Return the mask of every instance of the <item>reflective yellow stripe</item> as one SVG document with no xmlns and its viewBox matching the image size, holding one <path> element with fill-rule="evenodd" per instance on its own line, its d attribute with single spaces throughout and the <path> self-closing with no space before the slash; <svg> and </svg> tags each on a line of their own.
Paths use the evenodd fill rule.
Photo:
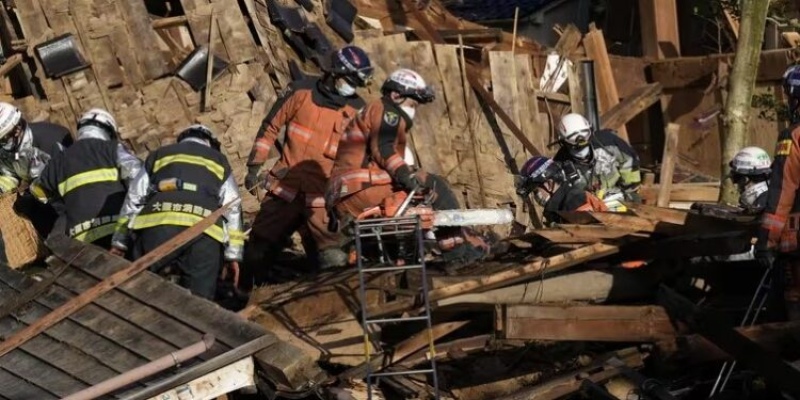
<svg viewBox="0 0 800 400">
<path fill-rule="evenodd" d="M 5 192 L 10 192 L 18 186 L 18 182 L 15 178 L 8 176 L 4 175 L 0 175 L 0 191 Z"/>
<path fill-rule="evenodd" d="M 84 242 L 91 243 L 97 240 L 113 234 L 116 228 L 117 223 L 110 223 L 93 228 L 92 228 L 77 235 L 73 237 L 80 241 Z"/>
<path fill-rule="evenodd" d="M 63 196 L 73 190 L 85 185 L 103 182 L 113 182 L 118 180 L 119 176 L 118 170 L 115 168 L 106 168 L 102 169 L 98 169 L 85 172 L 74 175 L 61 182 L 58 187 L 59 193 Z"/>
<path fill-rule="evenodd" d="M 228 232 L 229 234 L 229 241 L 231 245 L 236 246 L 243 246 L 245 237 L 244 232 L 236 230 L 236 231 L 232 230 Z"/>
<path fill-rule="evenodd" d="M 115 232 L 118 233 L 123 234 L 127 234 L 128 230 L 128 224 L 130 219 L 128 217 L 124 217 L 120 216 L 116 224 L 115 228 Z"/>
<path fill-rule="evenodd" d="M 622 180 L 626 185 L 628 185 L 641 182 L 641 174 L 639 170 L 633 171 L 626 171 L 620 170 L 619 173 Z"/>
<path fill-rule="evenodd" d="M 48 197 L 45 190 L 44 189 L 38 182 L 34 182 L 30 187 L 30 192 L 41 202 L 46 204 L 48 201 Z"/>
<path fill-rule="evenodd" d="M 177 163 L 186 163 L 201 166 L 206 168 L 215 175 L 218 179 L 223 180 L 225 170 L 223 166 L 212 160 L 202 157 L 183 154 L 176 154 L 163 157 L 157 160 L 156 161 L 153 168 L 154 173 L 170 164 Z"/>
<path fill-rule="evenodd" d="M 145 229 L 163 225 L 173 225 L 190 227 L 201 221 L 204 217 L 192 214 L 179 212 L 159 212 L 150 214 L 140 215 L 135 218 L 133 223 L 132 230 L 138 230 Z M 224 242 L 224 236 L 222 227 L 215 225 L 203 231 L 208 235 L 219 242 Z"/>
</svg>

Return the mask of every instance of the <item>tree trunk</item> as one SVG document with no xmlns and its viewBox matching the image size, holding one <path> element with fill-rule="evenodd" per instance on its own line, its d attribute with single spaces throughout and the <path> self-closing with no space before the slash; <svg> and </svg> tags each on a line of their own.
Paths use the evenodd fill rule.
<svg viewBox="0 0 800 400">
<path fill-rule="evenodd" d="M 751 101 L 754 90 L 755 82 L 759 64 L 759 58 L 764 36 L 766 17 L 770 0 L 749 0 L 742 3 L 739 35 L 733 67 L 729 80 L 729 91 L 723 116 L 723 141 L 721 170 L 722 174 L 722 187 L 720 193 L 720 202 L 735 204 L 738 200 L 738 193 L 735 186 L 731 180 L 726 178 L 729 172 L 729 162 L 739 150 L 745 146 L 751 111 Z"/>
</svg>

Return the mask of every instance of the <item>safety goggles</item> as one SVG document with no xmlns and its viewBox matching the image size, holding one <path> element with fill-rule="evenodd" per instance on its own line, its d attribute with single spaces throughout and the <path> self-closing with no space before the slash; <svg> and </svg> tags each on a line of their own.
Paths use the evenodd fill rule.
<svg viewBox="0 0 800 400">
<path fill-rule="evenodd" d="M 567 144 L 573 146 L 582 147 L 588 145 L 591 137 L 591 129 L 586 129 L 577 131 L 566 137 L 562 140 Z"/>
</svg>

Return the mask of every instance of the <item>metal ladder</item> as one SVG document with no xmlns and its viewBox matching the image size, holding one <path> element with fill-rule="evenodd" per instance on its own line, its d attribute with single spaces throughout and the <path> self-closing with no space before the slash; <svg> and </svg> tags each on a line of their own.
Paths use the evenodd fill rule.
<svg viewBox="0 0 800 400">
<path fill-rule="evenodd" d="M 419 216 L 402 216 L 389 218 L 369 219 L 354 222 L 354 231 L 360 291 L 361 322 L 364 333 L 364 344 L 368 400 L 372 399 L 373 380 L 378 380 L 382 377 L 417 375 L 432 375 L 434 398 L 439 400 L 439 391 L 434 342 L 432 331 L 431 313 L 428 295 L 427 273 L 424 254 L 424 235 Z M 426 321 L 429 341 L 429 367 L 424 369 L 396 371 L 375 372 L 371 363 L 370 344 L 370 328 L 377 325 L 413 321 Z M 422 275 L 422 291 L 421 295 L 424 306 L 424 313 L 418 316 L 406 317 L 372 319 L 367 315 L 366 274 L 382 272 L 404 272 L 410 270 L 420 270 Z M 408 265 L 397 263 L 388 253 L 387 245 L 391 239 L 398 239 L 398 243 L 402 243 L 403 238 L 413 240 L 415 249 L 408 257 L 414 261 Z M 365 266 L 364 249 L 364 239 L 376 239 L 380 255 L 377 266 Z"/>
<path fill-rule="evenodd" d="M 762 277 L 740 325 L 740 327 L 747 327 L 755 325 L 760 314 L 763 309 L 769 294 L 772 283 L 772 272 L 775 266 L 769 266 L 764 273 Z M 724 363 L 717 377 L 709 395 L 709 399 L 724 390 L 737 364 L 736 360 Z"/>
</svg>

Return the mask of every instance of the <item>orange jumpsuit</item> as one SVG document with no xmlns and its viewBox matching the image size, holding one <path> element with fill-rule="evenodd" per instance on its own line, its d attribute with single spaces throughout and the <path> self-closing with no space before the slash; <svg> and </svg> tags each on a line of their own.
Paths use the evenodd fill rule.
<svg viewBox="0 0 800 400">
<path fill-rule="evenodd" d="M 248 165 L 261 165 L 267 160 L 270 149 L 274 146 L 281 128 L 286 127 L 286 137 L 281 148 L 280 159 L 268 174 L 266 186 L 268 192 L 253 223 L 251 241 L 259 246 L 281 247 L 295 231 L 305 226 L 312 240 L 305 245 L 315 245 L 316 249 L 306 249 L 307 253 L 340 245 L 339 236 L 327 229 L 327 213 L 325 207 L 324 191 L 339 148 L 339 142 L 347 127 L 364 103 L 360 97 L 342 97 L 326 87 L 317 79 L 292 82 L 289 92 L 278 100 L 265 119 L 259 131 L 249 158 Z"/>
</svg>

